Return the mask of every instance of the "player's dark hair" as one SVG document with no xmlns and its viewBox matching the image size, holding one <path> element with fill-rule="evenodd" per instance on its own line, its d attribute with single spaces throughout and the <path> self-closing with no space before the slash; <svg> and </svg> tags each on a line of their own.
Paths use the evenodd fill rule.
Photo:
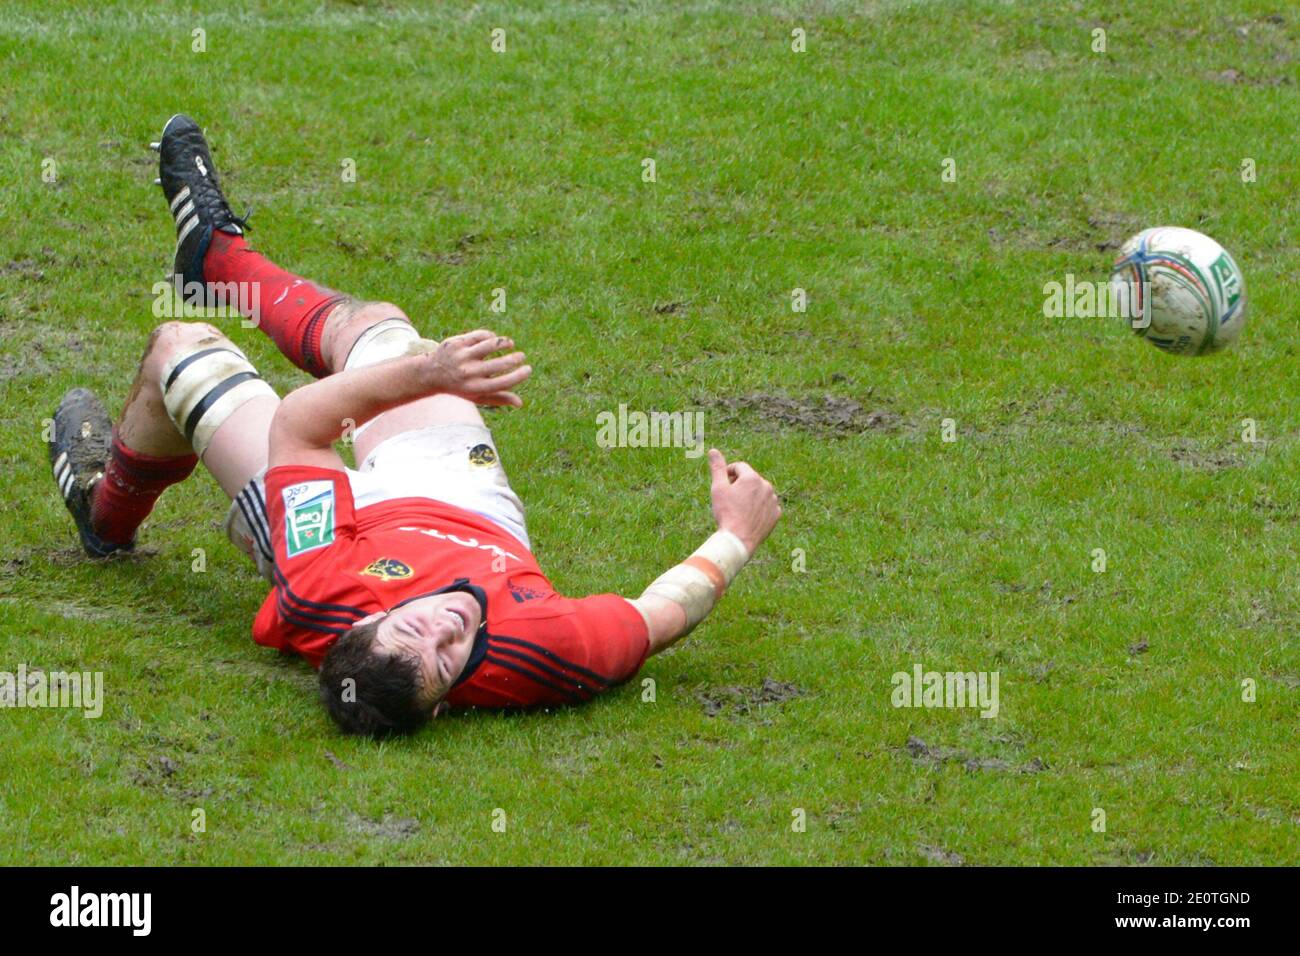
<svg viewBox="0 0 1300 956">
<path fill-rule="evenodd" d="M 389 653 L 379 650 L 376 644 L 377 630 L 383 619 L 379 619 L 355 626 L 343 634 L 325 656 L 319 675 L 320 697 L 331 717 L 344 733 L 380 737 L 408 733 L 421 728 L 432 716 L 432 707 L 423 699 L 418 661 L 410 655 Z"/>
</svg>

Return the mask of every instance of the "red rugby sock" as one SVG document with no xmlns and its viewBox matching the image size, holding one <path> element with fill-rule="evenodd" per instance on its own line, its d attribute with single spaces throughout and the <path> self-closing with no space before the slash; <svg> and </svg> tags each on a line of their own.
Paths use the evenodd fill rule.
<svg viewBox="0 0 1300 956">
<path fill-rule="evenodd" d="M 208 283 L 255 283 L 254 292 L 241 292 L 237 299 L 243 315 L 258 319 L 259 328 L 273 339 L 282 353 L 298 367 L 318 378 L 330 373 L 321 352 L 321 341 L 326 319 L 333 308 L 347 297 L 284 270 L 250 247 L 242 236 L 232 235 L 218 230 L 214 232 L 203 262 L 204 281 Z M 259 314 L 242 306 L 255 304 Z"/>
<path fill-rule="evenodd" d="M 133 450 L 122 444 L 114 433 L 110 456 L 103 477 L 93 488 L 91 506 L 91 523 L 94 533 L 107 542 L 121 544 L 131 541 L 140 525 L 151 511 L 158 498 L 166 488 L 185 479 L 195 469 L 198 459 L 194 454 L 172 457 L 153 457 Z"/>
</svg>

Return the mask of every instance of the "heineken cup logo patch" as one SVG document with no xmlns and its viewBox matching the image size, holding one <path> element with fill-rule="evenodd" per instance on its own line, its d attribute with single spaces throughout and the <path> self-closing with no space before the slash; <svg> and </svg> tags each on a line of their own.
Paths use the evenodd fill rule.
<svg viewBox="0 0 1300 956">
<path fill-rule="evenodd" d="M 284 489 L 282 493 L 286 512 L 286 556 L 291 557 L 333 543 L 335 536 L 335 500 L 333 482 L 321 480 L 300 483 Z"/>
</svg>

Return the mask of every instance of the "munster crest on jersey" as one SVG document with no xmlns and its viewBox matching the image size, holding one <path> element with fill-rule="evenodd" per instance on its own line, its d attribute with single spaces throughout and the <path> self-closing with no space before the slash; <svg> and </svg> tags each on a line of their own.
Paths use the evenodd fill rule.
<svg viewBox="0 0 1300 956">
<path fill-rule="evenodd" d="M 412 568 L 400 560 L 389 558 L 378 558 L 358 573 L 374 576 L 386 581 L 405 579 L 412 576 Z"/>
</svg>

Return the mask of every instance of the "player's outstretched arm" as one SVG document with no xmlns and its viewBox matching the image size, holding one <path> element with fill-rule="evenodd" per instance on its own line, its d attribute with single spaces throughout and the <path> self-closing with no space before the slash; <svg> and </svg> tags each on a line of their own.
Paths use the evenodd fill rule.
<svg viewBox="0 0 1300 956">
<path fill-rule="evenodd" d="M 512 390 L 532 374 L 521 351 L 491 358 L 492 354 L 513 348 L 513 341 L 481 329 L 434 344 L 424 343 L 428 349 L 381 363 L 343 371 L 297 389 L 282 401 L 270 426 L 269 465 L 297 464 L 342 469 L 344 463 L 332 447 L 348 426 L 358 427 L 381 413 L 414 400 L 438 393 L 454 394 L 483 405 L 522 406 L 522 400 Z"/>
<path fill-rule="evenodd" d="M 713 514 L 718 530 L 687 559 L 656 579 L 641 596 L 631 601 L 646 621 L 649 632 L 650 654 L 658 653 L 686 634 L 709 613 L 734 578 L 774 527 L 781 514 L 779 502 L 772 485 L 745 462 L 728 463 L 717 449 L 709 449 Z"/>
</svg>

